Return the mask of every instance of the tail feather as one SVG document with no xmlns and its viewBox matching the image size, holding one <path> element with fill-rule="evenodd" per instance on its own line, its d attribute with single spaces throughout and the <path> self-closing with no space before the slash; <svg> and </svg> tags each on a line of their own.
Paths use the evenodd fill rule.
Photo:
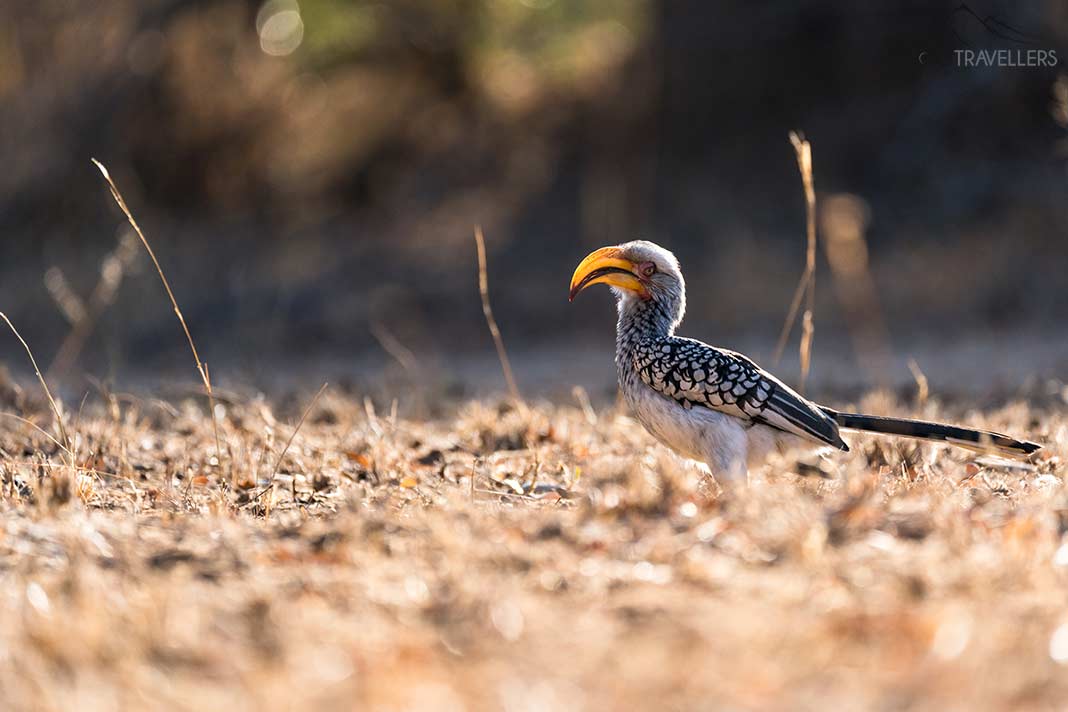
<svg viewBox="0 0 1068 712">
<path fill-rule="evenodd" d="M 940 441 L 984 454 L 993 454 L 1017 458 L 1025 457 L 1040 449 L 1041 445 L 1029 441 L 1019 440 L 994 432 L 924 421 L 850 413 L 841 413 L 829 408 L 821 407 L 822 411 L 835 420 L 840 428 L 933 441 Z"/>
</svg>

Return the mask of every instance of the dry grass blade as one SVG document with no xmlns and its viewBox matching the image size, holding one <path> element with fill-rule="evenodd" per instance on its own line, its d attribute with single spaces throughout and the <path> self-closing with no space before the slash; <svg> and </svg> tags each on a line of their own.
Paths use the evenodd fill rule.
<svg viewBox="0 0 1068 712">
<path fill-rule="evenodd" d="M 10 413 L 0 412 L 0 417 L 10 418 L 28 426 L 36 430 L 58 447 L 63 450 L 67 451 L 67 446 L 34 422 L 26 418 Z"/>
<path fill-rule="evenodd" d="M 588 424 L 592 425 L 596 425 L 597 421 L 597 414 L 593 407 L 588 394 L 586 390 L 580 386 L 575 385 L 572 390 L 572 394 L 578 403 Z"/>
<path fill-rule="evenodd" d="M 92 162 L 96 165 L 105 179 L 115 200 L 147 251 L 157 271 L 175 313 L 189 344 L 195 363 L 196 368 L 207 391 L 216 444 L 216 455 L 221 458 L 221 448 L 219 443 L 218 428 L 215 416 L 214 401 L 209 373 L 206 366 L 201 360 L 187 324 L 163 270 L 151 246 L 147 240 L 106 168 L 102 163 L 93 158 Z"/>
<path fill-rule="evenodd" d="M 799 385 L 799 389 L 803 394 L 811 364 L 811 350 L 814 331 L 814 327 L 812 313 L 812 309 L 806 309 L 802 321 L 802 332 L 799 347 L 801 374 Z"/>
<path fill-rule="evenodd" d="M 72 444 L 64 425 L 62 415 L 40 370 L 31 349 L 5 313 L 0 312 L 0 316 L 8 326 L 22 345 L 27 354 L 35 372 L 37 378 L 47 398 L 56 421 L 57 428 L 64 443 L 63 447 L 71 458 L 71 466 L 74 466 Z"/>
<path fill-rule="evenodd" d="M 809 277 L 807 269 L 797 286 L 786 318 L 778 340 L 773 358 L 773 362 L 777 364 L 780 362 L 794 324 L 808 285 Z"/>
<path fill-rule="evenodd" d="M 780 361 L 803 299 L 806 303 L 806 310 L 802 322 L 802 334 L 800 352 L 802 370 L 800 386 L 802 391 L 809 372 L 812 340 L 814 335 L 814 326 L 813 315 L 816 267 L 816 207 L 810 143 L 796 132 L 790 132 L 790 140 L 797 155 L 797 160 L 802 179 L 806 203 L 806 227 L 807 245 L 805 270 L 795 292 L 791 305 L 777 344 L 773 361 L 777 363 Z"/>
<path fill-rule="evenodd" d="M 403 344 L 380 322 L 372 321 L 369 328 L 373 336 L 388 354 L 395 359 L 409 377 L 413 376 L 417 373 L 418 363 L 413 352 Z"/>
<path fill-rule="evenodd" d="M 475 226 L 474 233 L 478 254 L 479 276 L 479 286 L 483 310 L 489 330 L 494 341 L 501 367 L 512 398 L 517 404 L 521 402 L 521 397 L 511 367 L 499 329 L 493 315 L 489 297 L 488 282 L 488 272 L 484 238 L 481 226 Z"/>
<path fill-rule="evenodd" d="M 279 468 L 294 440 L 314 406 L 328 387 L 329 383 L 324 383 L 317 392 L 306 408 L 276 461 L 271 473 L 270 480 L 260 491 L 250 497 L 245 506 L 257 500 L 264 494 L 273 487 Z"/>
<path fill-rule="evenodd" d="M 212 388 L 210 371 L 207 363 L 202 363 L 203 380 L 207 395 L 209 406 L 211 410 L 211 421 L 213 428 L 217 459 L 221 462 L 221 448 L 218 428 L 218 424 L 215 411 L 215 406 L 214 393 Z"/>
<path fill-rule="evenodd" d="M 929 396 L 929 383 L 927 377 L 920 368 L 916 360 L 910 357 L 907 363 L 909 369 L 912 374 L 917 385 L 917 404 L 922 407 L 926 404 Z"/>
</svg>

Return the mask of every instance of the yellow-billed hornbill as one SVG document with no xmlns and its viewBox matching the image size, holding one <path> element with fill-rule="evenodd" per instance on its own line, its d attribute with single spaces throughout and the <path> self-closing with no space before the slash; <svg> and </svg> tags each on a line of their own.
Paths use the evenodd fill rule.
<svg viewBox="0 0 1068 712">
<path fill-rule="evenodd" d="M 1023 457 L 1041 448 L 1037 444 L 986 431 L 922 421 L 839 412 L 807 400 L 744 355 L 674 335 L 685 311 L 685 283 L 676 258 L 671 252 L 646 240 L 598 249 L 581 261 L 571 280 L 570 299 L 592 284 L 608 284 L 616 296 L 618 309 L 616 363 L 620 388 L 637 418 L 651 434 L 681 455 L 707 464 L 714 474 L 730 478 L 744 476 L 748 468 L 763 461 L 768 452 L 806 445 L 849 450 L 838 429 L 853 430 L 930 440 L 1009 457 Z"/>
</svg>

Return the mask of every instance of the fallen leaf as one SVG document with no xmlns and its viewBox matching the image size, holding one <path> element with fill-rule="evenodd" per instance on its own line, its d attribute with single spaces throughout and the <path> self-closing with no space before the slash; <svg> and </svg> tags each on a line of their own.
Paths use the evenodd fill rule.
<svg viewBox="0 0 1068 712">
<path fill-rule="evenodd" d="M 351 461 L 368 470 L 373 470 L 373 462 L 370 456 L 365 453 L 352 451 L 346 451 L 345 456 Z"/>
</svg>

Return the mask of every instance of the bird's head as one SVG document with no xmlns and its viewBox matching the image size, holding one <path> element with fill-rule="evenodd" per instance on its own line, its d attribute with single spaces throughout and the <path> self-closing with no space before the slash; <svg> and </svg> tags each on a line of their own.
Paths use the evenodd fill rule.
<svg viewBox="0 0 1068 712">
<path fill-rule="evenodd" d="M 594 284 L 606 284 L 613 287 L 620 299 L 636 299 L 644 301 L 661 301 L 676 300 L 684 296 L 684 280 L 677 260 L 671 252 L 651 242 L 639 240 L 615 246 L 603 247 L 591 253 L 578 265 L 571 280 L 569 300 L 573 301 L 580 291 Z"/>
</svg>

